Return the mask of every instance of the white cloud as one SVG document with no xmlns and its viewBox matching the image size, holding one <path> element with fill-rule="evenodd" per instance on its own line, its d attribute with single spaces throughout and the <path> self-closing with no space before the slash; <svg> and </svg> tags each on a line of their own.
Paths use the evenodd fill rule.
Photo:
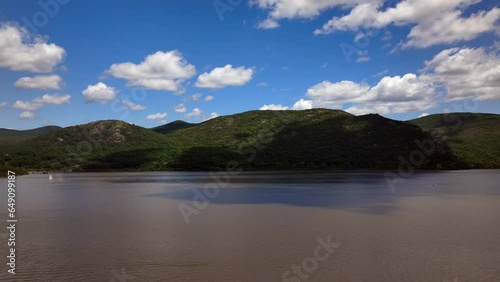
<svg viewBox="0 0 500 282">
<path fill-rule="evenodd" d="M 423 113 L 418 117 L 420 118 L 425 117 L 429 115 L 429 113 Z"/>
<path fill-rule="evenodd" d="M 362 57 L 358 57 L 356 61 L 356 62 L 360 63 L 362 62 L 366 62 L 370 61 L 370 57 L 368 56 L 360 56 Z"/>
<path fill-rule="evenodd" d="M 261 82 L 257 84 L 257 87 L 267 87 L 268 85 L 268 83 L 266 82 Z"/>
<path fill-rule="evenodd" d="M 214 99 L 214 96 L 210 95 L 209 95 L 205 97 L 204 101 L 208 101 L 206 102 L 211 101 Z"/>
<path fill-rule="evenodd" d="M 447 101 L 453 101 L 465 99 L 488 100 L 500 100 L 500 59 L 494 51 L 489 53 L 483 48 L 465 48 L 461 49 L 457 48 L 450 48 L 442 51 L 431 60 L 425 62 L 425 71 L 427 72 L 423 77 L 438 85 L 447 88 Z"/>
<path fill-rule="evenodd" d="M 481 1 L 479 0 L 402 0 L 394 7 L 383 8 L 383 1 L 362 1 L 352 8 L 349 14 L 341 17 L 334 17 L 319 29 L 315 30 L 314 34 L 326 34 L 341 30 L 349 30 L 356 31 L 362 28 L 382 28 L 390 25 L 401 26 L 413 26 L 408 35 L 408 41 L 402 44 L 403 47 L 414 47 L 423 48 L 439 44 L 445 44 L 472 40 L 484 33 L 498 31 L 498 21 L 500 17 L 500 8 L 495 7 L 488 11 L 480 11 L 467 17 L 463 15 L 464 9 Z"/>
<path fill-rule="evenodd" d="M 185 80 L 193 77 L 196 73 L 195 67 L 187 62 L 179 51 L 175 50 L 166 52 L 159 51 L 146 57 L 143 62 L 136 64 L 129 62 L 117 64 L 113 64 L 105 73 L 109 74 L 115 77 L 128 80 L 127 86 L 141 86 L 147 89 L 158 90 L 162 90 L 179 93 L 184 91 L 182 84 Z"/>
<path fill-rule="evenodd" d="M 328 81 L 324 81 L 313 86 L 307 90 L 306 96 L 312 99 L 313 103 L 318 107 L 333 108 L 339 108 L 344 103 L 362 101 L 367 99 L 366 97 L 370 87 L 365 84 L 360 84 L 350 81 L 342 81 L 334 83 Z"/>
<path fill-rule="evenodd" d="M 422 111 L 433 108 L 444 99 L 450 101 L 469 99 L 484 101 L 489 100 L 500 100 L 500 60 L 496 50 L 487 51 L 483 48 L 452 48 L 441 51 L 430 60 L 425 62 L 425 67 L 420 75 L 409 73 L 402 76 L 386 76 L 373 86 L 362 83 L 358 83 L 351 81 L 342 81 L 334 83 L 325 81 L 313 86 L 307 92 L 305 96 L 311 99 L 314 107 L 336 108 L 341 109 L 347 106 L 345 110 L 354 114 L 378 113 L 383 114 Z M 386 70 L 376 75 L 388 73 Z"/>
<path fill-rule="evenodd" d="M 280 27 L 280 25 L 276 20 L 272 19 L 267 19 L 258 23 L 257 27 L 261 29 L 274 29 Z"/>
<path fill-rule="evenodd" d="M 0 108 L 5 107 L 7 104 L 7 102 L 0 102 Z"/>
<path fill-rule="evenodd" d="M 404 46 L 425 48 L 434 45 L 452 43 L 463 41 L 469 41 L 475 39 L 481 34 L 498 30 L 498 25 L 494 24 L 500 19 L 500 8 L 495 8 L 488 12 L 481 11 L 466 18 L 461 17 L 461 11 L 454 11 L 443 15 L 434 21 L 424 22 L 414 27 L 408 35 L 408 42 Z"/>
<path fill-rule="evenodd" d="M 312 99 L 312 102 L 315 107 L 336 108 L 343 108 L 344 104 L 352 104 L 346 111 L 356 114 L 363 114 L 376 112 L 382 114 L 395 113 L 399 113 L 429 109 L 436 106 L 438 97 L 437 96 L 435 87 L 425 79 L 418 77 L 414 74 L 409 73 L 403 76 L 385 77 L 380 80 L 376 85 L 372 87 L 366 84 L 360 84 L 350 81 L 343 81 L 335 83 L 325 81 L 310 88 L 307 92 L 306 96 Z"/>
<path fill-rule="evenodd" d="M 24 119 L 34 119 L 35 116 L 33 112 L 27 111 L 25 111 L 20 114 L 19 118 Z"/>
<path fill-rule="evenodd" d="M 382 76 L 388 73 L 390 71 L 387 69 L 384 70 L 379 72 L 371 76 L 374 77 Z"/>
<path fill-rule="evenodd" d="M 249 82 L 252 78 L 253 74 L 253 68 L 246 68 L 242 66 L 235 68 L 229 64 L 225 66 L 213 69 L 210 73 L 206 72 L 200 75 L 196 83 L 196 86 L 202 88 L 207 88 L 218 89 L 223 88 L 229 86 L 240 86 L 244 85 Z"/>
<path fill-rule="evenodd" d="M 117 91 L 112 87 L 108 86 L 105 84 L 101 82 L 98 83 L 94 85 L 88 85 L 88 87 L 82 92 L 85 98 L 86 102 L 92 103 L 95 102 L 103 103 L 104 104 L 111 101 L 115 100 L 116 98 Z"/>
<path fill-rule="evenodd" d="M 12 107 L 12 108 L 21 110 L 28 111 L 32 112 L 37 110 L 43 106 L 43 104 L 39 103 L 26 101 L 22 101 L 18 100 L 19 101 L 16 101 Z"/>
<path fill-rule="evenodd" d="M 301 99 L 295 103 L 292 107 L 284 106 L 280 104 L 267 104 L 262 106 L 259 110 L 301 110 L 312 109 L 313 107 L 313 102 L 314 101 Z"/>
<path fill-rule="evenodd" d="M 128 108 L 129 110 L 134 111 L 141 111 L 147 109 L 147 107 L 139 104 L 134 103 L 128 100 L 122 100 L 122 104 Z"/>
<path fill-rule="evenodd" d="M 219 117 L 220 115 L 216 112 L 212 112 L 209 117 L 208 117 L 204 120 L 208 120 Z"/>
<path fill-rule="evenodd" d="M 301 99 L 300 100 L 296 102 L 292 108 L 294 110 L 301 110 L 312 109 L 313 107 L 313 102 L 311 100 L 307 100 Z"/>
<path fill-rule="evenodd" d="M 285 106 L 284 106 L 280 104 L 265 104 L 267 105 L 263 105 L 259 110 L 287 110 L 290 108 Z"/>
<path fill-rule="evenodd" d="M 345 5 L 349 5 L 360 1 L 344 0 L 311 0 L 307 1 L 303 0 L 250 0 L 250 3 L 257 6 L 262 9 L 269 11 L 269 19 L 274 20 L 300 18 L 311 19 L 317 17 L 323 11 L 329 8 Z"/>
<path fill-rule="evenodd" d="M 193 101 L 199 101 L 202 96 L 202 94 L 198 93 L 191 95 L 190 99 Z"/>
<path fill-rule="evenodd" d="M 51 75 L 43 76 L 39 76 L 29 77 L 23 77 L 17 80 L 14 85 L 20 88 L 36 89 L 51 90 L 59 90 L 62 84 L 62 80 L 60 76 L 56 75 Z"/>
<path fill-rule="evenodd" d="M 182 113 L 186 112 L 186 108 L 184 104 L 182 104 L 182 103 L 174 107 L 175 112 Z"/>
<path fill-rule="evenodd" d="M 193 117 L 197 118 L 201 117 L 201 116 L 203 112 L 203 111 L 198 108 L 194 108 L 193 111 L 185 115 L 186 118 L 193 118 Z"/>
<path fill-rule="evenodd" d="M 53 94 L 46 94 L 42 96 L 34 98 L 32 101 L 21 101 L 19 100 L 15 102 L 12 108 L 21 110 L 25 111 L 20 115 L 20 118 L 25 119 L 34 119 L 34 112 L 38 110 L 46 104 L 60 105 L 65 104 L 69 104 L 71 96 L 66 94 L 67 95 Z"/>
<path fill-rule="evenodd" d="M 71 96 L 66 94 L 67 95 L 51 94 L 46 94 L 41 97 L 38 97 L 33 100 L 33 103 L 44 104 L 51 104 L 58 105 L 65 104 L 69 104 Z"/>
<path fill-rule="evenodd" d="M 159 123 L 165 123 L 167 122 L 166 117 L 169 114 L 165 113 L 157 113 L 155 114 L 151 114 L 146 117 L 146 119 L 155 121 Z"/>
<path fill-rule="evenodd" d="M 0 68 L 6 68 L 13 71 L 28 71 L 36 73 L 45 73 L 52 72 L 55 67 L 64 59 L 66 53 L 63 48 L 52 43 L 49 44 L 46 37 L 37 36 L 33 37 L 26 29 L 9 23 L 5 23 L 0 26 Z"/>
</svg>

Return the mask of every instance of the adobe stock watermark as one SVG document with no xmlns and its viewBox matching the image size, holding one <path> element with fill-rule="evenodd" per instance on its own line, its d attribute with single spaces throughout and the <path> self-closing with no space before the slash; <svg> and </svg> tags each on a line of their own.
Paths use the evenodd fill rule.
<svg viewBox="0 0 500 282">
<path fill-rule="evenodd" d="M 210 176 L 213 182 L 205 184 L 204 189 L 193 188 L 194 196 L 191 205 L 184 203 L 179 203 L 178 208 L 186 224 L 190 224 L 191 220 L 191 216 L 200 214 L 203 209 L 207 208 L 210 203 L 210 199 L 216 198 L 219 194 L 221 189 L 226 187 L 230 184 L 232 176 L 233 177 L 240 174 L 243 170 L 242 165 L 237 161 L 233 160 L 226 163 L 226 170 L 218 172 L 210 172 Z M 265 149 L 266 145 L 272 141 L 274 136 L 275 135 L 283 130 L 289 122 L 279 111 L 273 111 L 278 120 L 278 124 L 262 130 L 257 136 L 257 141 L 251 146 L 247 147 L 242 145 L 238 149 L 240 155 L 244 156 L 247 163 L 252 163 L 257 156 L 257 154 Z"/>
<path fill-rule="evenodd" d="M 392 192 L 395 192 L 396 188 L 396 184 L 401 184 L 405 182 L 407 178 L 411 177 L 415 172 L 418 169 L 425 163 L 426 159 L 433 155 L 435 153 L 441 139 L 446 138 L 444 131 L 435 130 L 430 132 L 432 137 L 422 140 L 415 139 L 414 142 L 419 149 L 413 150 L 409 155 L 405 157 L 401 155 L 398 157 L 399 163 L 398 169 L 396 173 L 388 171 L 384 173 L 385 178 L 388 185 Z M 447 125 L 454 124 L 450 129 L 451 132 L 455 132 L 462 128 L 464 121 L 470 116 L 470 112 L 474 112 L 479 106 L 477 101 L 473 100 L 465 101 L 460 104 L 452 104 L 453 112 L 444 114 L 443 121 Z"/>
<path fill-rule="evenodd" d="M 214 0 L 213 2 L 213 6 L 218 16 L 220 21 L 223 22 L 225 19 L 224 13 L 231 12 L 244 1 L 242 0 Z"/>
<path fill-rule="evenodd" d="M 283 282 L 299 282 L 310 278 L 314 272 L 318 270 L 320 263 L 326 261 L 334 251 L 334 250 L 339 248 L 342 245 L 338 243 L 332 243 L 331 239 L 331 235 L 327 235 L 326 240 L 318 236 L 316 240 L 318 243 L 310 257 L 306 257 L 299 265 L 292 266 L 290 270 L 286 270 L 281 277 Z"/>
<path fill-rule="evenodd" d="M 55 17 L 60 11 L 61 5 L 67 5 L 72 0 L 38 0 L 38 5 L 41 9 L 34 13 L 30 19 L 26 17 L 22 17 L 21 20 L 27 28 L 28 27 L 31 31 L 34 34 L 38 33 L 39 28 L 43 28 L 49 23 L 49 19 Z"/>
<path fill-rule="evenodd" d="M 375 30 L 358 33 L 355 37 L 352 43 L 348 43 L 344 41 L 339 44 L 339 48 L 340 48 L 345 59 L 347 63 L 352 63 L 354 54 L 356 57 L 356 62 L 364 62 L 369 60 L 368 48 L 374 38 L 380 35 L 381 31 L 377 29 Z"/>
</svg>

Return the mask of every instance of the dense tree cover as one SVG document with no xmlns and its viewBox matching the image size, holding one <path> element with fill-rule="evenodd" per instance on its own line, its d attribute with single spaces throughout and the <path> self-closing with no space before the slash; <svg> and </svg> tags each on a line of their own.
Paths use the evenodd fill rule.
<svg viewBox="0 0 500 282">
<path fill-rule="evenodd" d="M 440 136 L 445 140 L 458 158 L 473 168 L 500 168 L 500 115 L 490 114 L 460 113 L 450 113 L 448 114 L 437 114 L 428 116 L 410 121 L 410 122 L 419 126 L 424 129 Z"/>
<path fill-rule="evenodd" d="M 423 158 L 413 165 L 415 169 L 445 169 L 466 168 L 467 164 L 456 158 L 452 151 L 445 142 L 411 123 L 392 120 L 376 115 L 355 116 L 339 110 L 314 109 L 302 111 L 252 111 L 234 115 L 220 117 L 198 124 L 176 123 L 160 127 L 163 134 L 157 133 L 158 129 L 147 129 L 120 121 L 102 121 L 61 129 L 17 143 L 13 148 L 0 147 L 2 154 L 1 164 L 28 169 L 86 171 L 121 170 L 213 170 L 242 169 L 250 170 L 319 169 L 397 169 L 403 162 L 414 161 L 415 153 L 421 154 L 422 148 L 418 145 L 424 141 L 431 142 L 434 148 L 432 154 L 425 154 Z M 481 167 L 475 163 L 473 167 Z"/>
</svg>

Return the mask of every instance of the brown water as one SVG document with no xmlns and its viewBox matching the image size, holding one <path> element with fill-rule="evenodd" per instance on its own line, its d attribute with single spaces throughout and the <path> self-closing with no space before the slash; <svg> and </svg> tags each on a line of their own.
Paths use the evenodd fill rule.
<svg viewBox="0 0 500 282">
<path fill-rule="evenodd" d="M 498 170 L 479 170 L 415 174 L 391 191 L 381 173 L 247 173 L 229 177 L 231 183 L 203 203 L 197 201 L 198 209 L 192 204 L 197 191 L 205 195 L 204 185 L 215 182 L 208 173 L 102 173 L 54 174 L 51 182 L 45 174 L 18 177 L 17 275 L 7 274 L 6 191 L 2 189 L 0 218 L 5 226 L 0 229 L 0 281 L 320 281 L 440 281 L 500 281 L 500 174 Z M 328 254 L 317 239 L 327 241 L 328 235 L 332 244 Z M 188 224 L 178 208 L 193 210 Z M 6 188 L 7 179 L 0 179 L 1 185 Z"/>
</svg>

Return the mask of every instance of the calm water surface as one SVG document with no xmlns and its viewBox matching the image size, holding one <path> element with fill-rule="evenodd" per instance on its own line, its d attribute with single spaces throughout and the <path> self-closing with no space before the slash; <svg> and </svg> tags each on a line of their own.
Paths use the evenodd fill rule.
<svg viewBox="0 0 500 282">
<path fill-rule="evenodd" d="M 230 176 L 230 183 L 218 191 L 202 189 L 207 185 L 214 187 L 214 180 L 209 173 L 82 173 L 54 174 L 51 182 L 45 174 L 18 177 L 17 275 L 13 276 L 6 273 L 7 237 L 5 226 L 0 229 L 1 281 L 320 281 L 434 281 L 439 282 L 500 281 L 500 171 L 494 170 L 416 173 L 391 191 L 382 173 L 373 172 L 331 173 L 246 173 Z M 329 255 L 321 248 L 322 261 L 315 259 L 315 251 L 319 248 L 318 237 L 326 241 L 328 236 L 335 247 Z M 2 188 L 0 218 L 7 227 L 7 192 Z M 7 179 L 0 179 L 1 185 L 6 188 Z M 194 204 L 192 199 L 202 199 Z"/>
</svg>

